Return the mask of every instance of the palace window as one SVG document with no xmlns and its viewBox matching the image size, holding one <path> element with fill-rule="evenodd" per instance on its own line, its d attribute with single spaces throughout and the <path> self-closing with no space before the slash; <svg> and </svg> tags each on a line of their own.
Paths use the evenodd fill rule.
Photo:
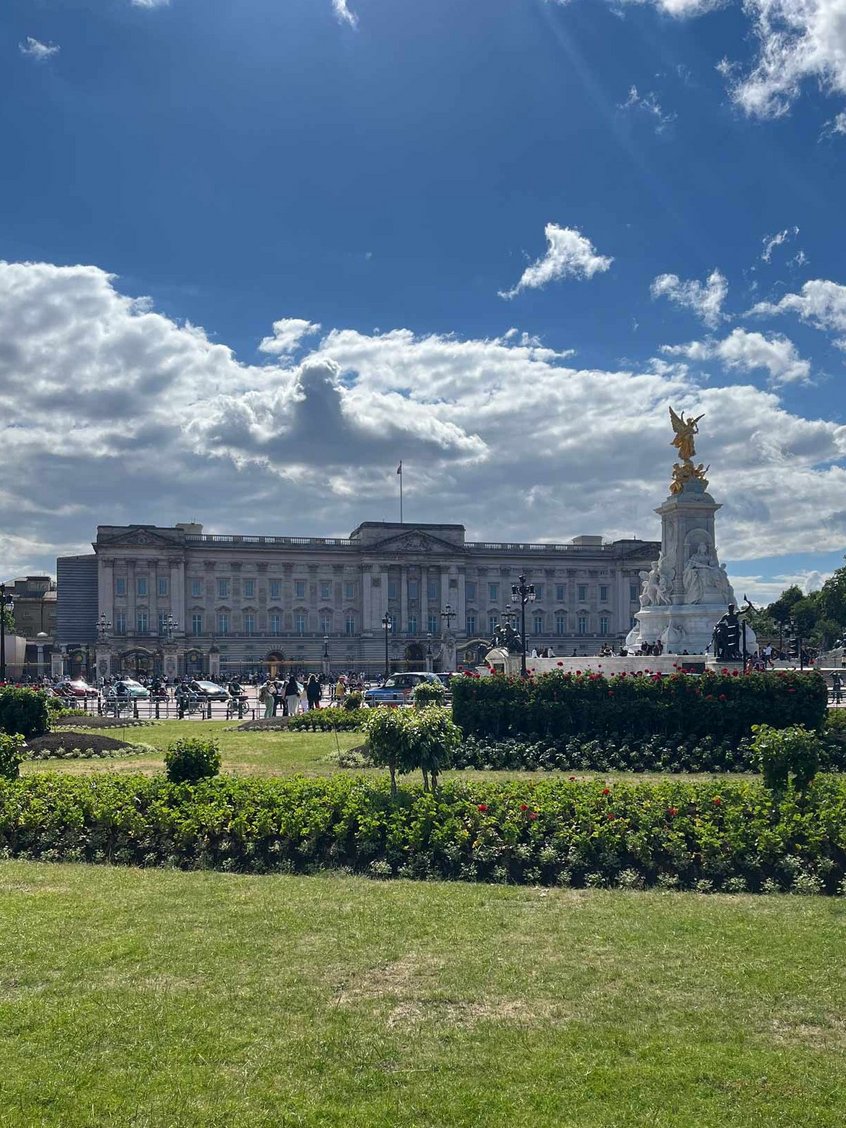
<svg viewBox="0 0 846 1128">
<path fill-rule="evenodd" d="M 322 600 L 327 600 L 331 599 L 332 593 L 332 586 L 330 581 L 322 581 L 320 584 L 320 596 Z"/>
<path fill-rule="evenodd" d="M 127 583 L 125 577 L 115 577 L 115 596 L 122 597 L 126 596 L 127 590 Z"/>
<path fill-rule="evenodd" d="M 577 632 L 579 635 L 583 635 L 587 634 L 588 628 L 588 618 L 586 614 L 579 614 L 577 621 Z"/>
<path fill-rule="evenodd" d="M 331 614 L 324 612 L 320 615 L 319 626 L 319 631 L 325 635 L 331 633 L 332 629 L 332 619 Z"/>
<path fill-rule="evenodd" d="M 630 582 L 630 602 L 637 602 L 639 598 L 639 585 L 635 582 Z"/>
<path fill-rule="evenodd" d="M 476 616 L 471 614 L 466 616 L 466 633 L 469 637 L 476 633 Z"/>
<path fill-rule="evenodd" d="M 609 597 L 609 589 L 608 585 L 600 585 L 599 590 L 599 598 L 600 602 L 607 602 Z"/>
<path fill-rule="evenodd" d="M 564 602 L 566 598 L 566 584 L 556 584 L 555 590 L 556 594 L 555 597 L 558 602 Z"/>
<path fill-rule="evenodd" d="M 201 635 L 203 632 L 203 615 L 200 613 L 193 613 L 191 620 L 191 629 L 193 635 Z"/>
<path fill-rule="evenodd" d="M 492 636 L 499 623 L 499 615 L 496 613 L 488 615 L 488 634 Z"/>
<path fill-rule="evenodd" d="M 489 595 L 489 602 L 496 603 L 499 597 L 499 583 L 488 583 Z"/>
<path fill-rule="evenodd" d="M 245 613 L 243 619 L 244 634 L 249 635 L 253 635 L 255 632 L 255 615 L 252 613 Z"/>
<path fill-rule="evenodd" d="M 306 595 L 306 580 L 296 580 L 294 584 L 294 590 L 295 598 L 300 599 L 304 599 Z"/>
<path fill-rule="evenodd" d="M 218 634 L 225 637 L 229 632 L 229 614 L 225 612 L 219 612 L 217 618 L 217 626 Z"/>
<path fill-rule="evenodd" d="M 281 590 L 282 588 L 281 581 L 277 579 L 272 579 L 270 582 L 270 599 L 277 600 L 281 598 Z"/>
<path fill-rule="evenodd" d="M 412 614 L 408 617 L 407 632 L 412 635 L 416 635 L 418 630 L 418 623 L 417 616 Z"/>
<path fill-rule="evenodd" d="M 439 618 L 437 614 L 430 613 L 427 622 L 427 631 L 433 635 L 437 635 L 439 625 L 438 620 Z"/>
<path fill-rule="evenodd" d="M 465 596 L 467 601 L 471 603 L 476 602 L 477 586 L 475 581 L 471 581 L 465 583 Z"/>
<path fill-rule="evenodd" d="M 429 601 L 437 601 L 440 593 L 440 584 L 438 578 L 429 578 L 427 592 Z"/>
<path fill-rule="evenodd" d="M 355 599 L 356 595 L 356 586 L 354 582 L 346 582 L 344 586 L 345 595 L 345 599 L 350 600 Z"/>
<path fill-rule="evenodd" d="M 390 600 L 396 600 L 398 597 L 398 585 L 396 579 L 389 579 L 388 584 L 388 596 Z"/>
<path fill-rule="evenodd" d="M 533 633 L 536 635 L 540 635 L 544 633 L 544 615 L 541 613 L 535 613 L 533 616 Z"/>
<path fill-rule="evenodd" d="M 535 590 L 535 594 L 536 600 L 541 601 L 543 600 L 543 596 L 544 588 L 542 584 L 534 584 Z"/>
<path fill-rule="evenodd" d="M 217 582 L 217 595 L 219 599 L 228 599 L 230 591 L 230 582 L 228 578 L 219 578 Z"/>
<path fill-rule="evenodd" d="M 243 594 L 244 598 L 251 599 L 255 598 L 255 580 L 251 578 L 243 579 Z"/>
<path fill-rule="evenodd" d="M 138 576 L 136 579 L 136 595 L 139 597 L 147 597 L 148 593 L 148 580 L 146 576 Z"/>
<path fill-rule="evenodd" d="M 201 598 L 204 593 L 203 580 L 197 577 L 191 578 L 191 594 L 192 598 Z"/>
<path fill-rule="evenodd" d="M 577 584 L 577 591 L 578 593 L 577 598 L 579 602 L 587 602 L 587 584 Z"/>
<path fill-rule="evenodd" d="M 408 580 L 408 597 L 412 600 L 417 600 L 419 595 L 419 585 L 417 580 Z"/>
<path fill-rule="evenodd" d="M 295 626 L 295 632 L 299 635 L 303 635 L 306 633 L 307 625 L 307 618 L 306 614 L 302 612 L 298 612 L 295 616 L 294 622 Z"/>
<path fill-rule="evenodd" d="M 114 630 L 117 635 L 126 635 L 126 613 L 122 610 L 115 611 L 114 620 Z"/>
<path fill-rule="evenodd" d="M 599 623 L 599 631 L 600 635 L 607 635 L 609 632 L 609 617 L 604 615 L 600 616 Z"/>
<path fill-rule="evenodd" d="M 138 611 L 136 614 L 136 633 L 147 634 L 149 627 L 148 615 L 146 611 Z"/>
<path fill-rule="evenodd" d="M 567 628 L 567 618 L 565 613 L 560 612 L 555 615 L 555 633 L 559 636 L 566 634 Z"/>
<path fill-rule="evenodd" d="M 167 625 L 167 612 L 159 611 L 158 614 L 158 632 L 161 636 L 166 633 Z"/>
<path fill-rule="evenodd" d="M 348 612 L 345 622 L 345 632 L 347 636 L 353 636 L 356 632 L 356 622 L 354 614 Z"/>
<path fill-rule="evenodd" d="M 278 613 L 272 613 L 269 617 L 269 629 L 271 635 L 279 635 L 281 632 L 281 615 Z"/>
<path fill-rule="evenodd" d="M 168 597 L 169 583 L 167 577 L 158 577 L 157 582 L 157 593 L 159 597 Z"/>
</svg>

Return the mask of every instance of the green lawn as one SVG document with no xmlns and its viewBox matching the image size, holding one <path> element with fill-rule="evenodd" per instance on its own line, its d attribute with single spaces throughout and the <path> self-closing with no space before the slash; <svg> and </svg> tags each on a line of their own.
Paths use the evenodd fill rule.
<svg viewBox="0 0 846 1128">
<path fill-rule="evenodd" d="M 733 1128 L 841 1126 L 845 1117 L 846 902 L 836 899 L 547 890 L 396 881 L 383 884 L 353 877 L 258 877 L 10 862 L 0 863 L 0 1126 L 195 1128 L 414 1128 L 443 1126 Z"/>
<path fill-rule="evenodd" d="M 361 745 L 365 738 L 361 732 L 322 733 L 273 731 L 238 732 L 233 724 L 187 720 L 158 721 L 147 727 L 100 730 L 118 738 L 150 744 L 164 752 L 168 745 L 178 738 L 215 736 L 222 749 L 222 771 L 240 775 L 331 775 L 339 770 L 337 754 Z M 147 757 L 132 756 L 124 759 L 88 760 L 55 760 L 28 762 L 21 766 L 22 774 L 57 770 L 74 774 L 106 771 L 151 773 L 163 770 L 163 756 Z M 636 780 L 675 778 L 687 780 L 712 777 L 688 773 L 675 777 L 659 773 L 629 773 L 468 771 L 444 773 L 446 777 L 461 776 L 476 779 L 539 779 L 550 775 L 567 776 L 575 773 L 581 778 L 601 773 L 602 778 Z M 80 744 L 84 747 L 85 733 L 80 734 Z M 357 769 L 376 772 L 380 769 Z"/>
</svg>

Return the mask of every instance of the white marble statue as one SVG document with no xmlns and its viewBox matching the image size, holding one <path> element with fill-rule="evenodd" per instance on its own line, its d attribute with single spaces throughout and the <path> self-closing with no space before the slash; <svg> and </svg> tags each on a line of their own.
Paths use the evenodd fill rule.
<svg viewBox="0 0 846 1128">
<path fill-rule="evenodd" d="M 705 542 L 701 540 L 688 560 L 683 576 L 684 580 L 685 603 L 692 604 L 710 602 L 725 601 L 730 587 L 725 571 L 718 563 L 711 549 Z"/>
</svg>

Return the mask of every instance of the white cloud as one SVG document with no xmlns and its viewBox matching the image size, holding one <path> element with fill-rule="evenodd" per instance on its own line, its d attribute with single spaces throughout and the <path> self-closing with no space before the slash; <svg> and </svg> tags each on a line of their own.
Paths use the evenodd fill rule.
<svg viewBox="0 0 846 1128">
<path fill-rule="evenodd" d="M 332 6 L 339 23 L 343 23 L 353 28 L 358 27 L 358 17 L 348 8 L 348 0 L 332 0 Z"/>
<path fill-rule="evenodd" d="M 762 241 L 763 249 L 761 256 L 762 261 L 770 263 L 773 251 L 777 248 L 799 233 L 798 225 L 791 228 L 785 229 L 773 235 L 765 236 Z"/>
<path fill-rule="evenodd" d="M 152 9 L 169 5 L 170 0 L 131 0 L 131 5 L 148 9 Z"/>
<path fill-rule="evenodd" d="M 716 359 L 727 368 L 748 372 L 763 368 L 769 373 L 770 382 L 775 385 L 806 381 L 810 375 L 810 363 L 800 358 L 793 343 L 786 337 L 779 335 L 767 336 L 737 328 L 723 340 L 695 341 L 685 345 L 663 346 L 661 351 L 668 355 L 681 356 L 694 361 L 701 362 Z"/>
<path fill-rule="evenodd" d="M 297 318 L 285 318 L 273 323 L 273 336 L 263 338 L 258 347 L 261 352 L 273 355 L 289 355 L 298 349 L 304 337 L 320 332 L 320 324 Z"/>
<path fill-rule="evenodd" d="M 25 56 L 39 62 L 45 61 L 59 53 L 60 46 L 52 44 L 45 44 L 33 37 L 29 36 L 19 44 L 19 50 Z"/>
<path fill-rule="evenodd" d="M 646 114 L 652 118 L 654 127 L 656 133 L 662 133 L 678 116 L 674 113 L 665 111 L 658 101 L 655 93 L 651 91 L 641 95 L 636 85 L 632 85 L 626 101 L 617 107 L 622 110 L 638 111 Z"/>
<path fill-rule="evenodd" d="M 837 114 L 831 121 L 827 122 L 823 130 L 822 136 L 846 135 L 846 111 Z"/>
<path fill-rule="evenodd" d="M 654 279 L 651 288 L 652 298 L 666 297 L 673 303 L 692 310 L 708 327 L 715 327 L 722 318 L 722 307 L 728 292 L 727 280 L 718 269 L 714 269 L 703 284 L 697 280 L 682 281 L 676 274 L 663 274 Z"/>
<path fill-rule="evenodd" d="M 549 223 L 544 227 L 548 246 L 546 255 L 527 267 L 518 282 L 511 290 L 498 292 L 501 297 L 509 299 L 526 289 L 536 289 L 544 287 L 547 283 L 567 277 L 590 278 L 595 274 L 607 271 L 614 258 L 599 255 L 588 238 L 573 228 L 561 227 L 554 223 Z"/>
<path fill-rule="evenodd" d="M 803 285 L 800 293 L 791 293 L 784 296 L 776 303 L 768 302 L 757 303 L 749 312 L 753 315 L 776 315 L 784 313 L 795 313 L 804 321 L 823 331 L 839 333 L 846 333 L 846 287 L 830 280 L 809 280 Z M 846 339 L 841 339 L 834 342 L 839 347 L 846 347 Z"/>
<path fill-rule="evenodd" d="M 0 528 L 15 529 L 5 565 L 18 573 L 52 566 L 50 547 L 80 552 L 100 522 L 203 520 L 209 531 L 344 535 L 362 520 L 390 519 L 395 513 L 395 462 L 404 458 L 406 508 L 411 519 L 463 522 L 471 539 L 564 540 L 583 532 L 654 537 L 659 531 L 653 507 L 667 492 L 672 458 L 666 405 L 704 414 L 697 454 L 710 465 L 711 492 L 724 504 L 719 520 L 720 551 L 730 559 L 756 558 L 805 550 L 841 550 L 846 533 L 846 428 L 833 420 L 809 420 L 785 410 L 776 394 L 749 385 L 701 386 L 678 365 L 613 371 L 576 367 L 568 357 L 517 333 L 487 340 L 395 330 L 368 334 L 341 328 L 323 331 L 312 354 L 296 364 L 282 355 L 262 365 L 246 365 L 196 327 L 175 322 L 118 290 L 116 280 L 95 267 L 0 262 L 0 431 L 6 470 L 0 497 Z M 789 476 L 791 505 L 784 505 L 785 477 Z"/>
</svg>

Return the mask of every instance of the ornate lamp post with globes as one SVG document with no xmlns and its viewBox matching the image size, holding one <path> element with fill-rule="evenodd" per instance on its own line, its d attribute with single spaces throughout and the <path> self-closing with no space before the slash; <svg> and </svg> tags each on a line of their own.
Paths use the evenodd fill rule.
<svg viewBox="0 0 846 1128">
<path fill-rule="evenodd" d="M 14 600 L 12 595 L 6 593 L 6 588 L 5 584 L 0 584 L 0 682 L 6 683 L 6 652 L 5 643 L 6 639 L 5 624 L 5 616 L 7 608 L 11 614 L 14 607 Z"/>
<path fill-rule="evenodd" d="M 385 655 L 384 680 L 387 681 L 389 674 L 389 633 L 392 629 L 392 618 L 387 611 L 381 621 L 384 629 L 385 639 Z"/>
<path fill-rule="evenodd" d="M 518 578 L 518 583 L 512 585 L 512 604 L 520 603 L 521 613 L 521 676 L 527 677 L 526 654 L 526 639 L 525 614 L 526 604 L 535 600 L 535 590 L 533 584 L 527 584 L 525 575 L 521 574 Z"/>
</svg>

